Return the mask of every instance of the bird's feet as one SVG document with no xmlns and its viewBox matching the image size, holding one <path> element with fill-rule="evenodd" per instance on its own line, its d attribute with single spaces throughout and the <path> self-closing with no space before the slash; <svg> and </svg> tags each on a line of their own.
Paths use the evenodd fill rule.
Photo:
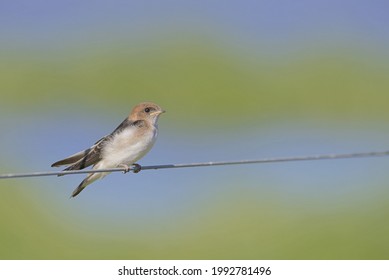
<svg viewBox="0 0 389 280">
<path fill-rule="evenodd" d="M 128 165 L 124 164 L 121 164 L 117 167 L 120 167 L 124 168 L 123 173 L 124 174 L 128 173 L 130 171 L 130 167 Z"/>
<path fill-rule="evenodd" d="M 136 164 L 132 164 L 131 167 L 125 164 L 121 164 L 118 166 L 124 168 L 123 173 L 124 174 L 128 173 L 131 169 L 134 173 L 137 173 L 141 171 L 141 165 L 134 163 Z"/>
<path fill-rule="evenodd" d="M 141 165 L 140 165 L 136 163 L 135 163 L 133 164 L 132 165 L 132 169 L 134 173 L 139 173 L 141 170 Z"/>
</svg>

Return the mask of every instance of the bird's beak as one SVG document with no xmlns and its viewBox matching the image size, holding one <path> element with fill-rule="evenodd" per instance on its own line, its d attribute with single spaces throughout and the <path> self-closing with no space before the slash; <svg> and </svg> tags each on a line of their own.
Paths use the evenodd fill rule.
<svg viewBox="0 0 389 280">
<path fill-rule="evenodd" d="M 160 111 L 156 111 L 152 113 L 150 114 L 152 115 L 157 115 L 157 116 L 161 114 L 167 112 L 164 110 L 158 110 Z"/>
</svg>

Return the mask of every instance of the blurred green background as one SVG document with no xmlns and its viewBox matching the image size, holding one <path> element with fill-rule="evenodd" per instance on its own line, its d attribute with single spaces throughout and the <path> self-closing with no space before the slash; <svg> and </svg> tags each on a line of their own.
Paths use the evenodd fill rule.
<svg viewBox="0 0 389 280">
<path fill-rule="evenodd" d="M 296 3 L 286 1 L 138 1 L 10 1 L 1 3 L 0 48 L 0 173 L 48 170 L 52 162 L 85 148 L 115 128 L 138 102 L 155 101 L 168 112 L 160 118 L 160 134 L 156 146 L 139 164 L 160 164 L 384 150 L 388 149 L 389 91 L 389 19 L 385 13 L 389 7 L 385 1 L 303 1 Z M 48 177 L 0 181 L 0 259 L 389 259 L 388 158 L 364 159 L 151 171 L 124 175 L 117 173 L 91 185 L 77 199 L 68 199 L 71 193 L 83 176 Z"/>
</svg>

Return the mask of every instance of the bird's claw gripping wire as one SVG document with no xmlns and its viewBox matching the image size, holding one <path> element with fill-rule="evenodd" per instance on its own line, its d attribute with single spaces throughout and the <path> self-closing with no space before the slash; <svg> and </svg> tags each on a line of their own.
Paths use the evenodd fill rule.
<svg viewBox="0 0 389 280">
<path fill-rule="evenodd" d="M 125 169 L 121 172 L 124 174 L 128 173 L 130 171 L 130 167 L 129 166 L 124 164 L 120 164 L 119 167 L 121 167 Z"/>
<path fill-rule="evenodd" d="M 141 165 L 134 163 L 136 164 L 132 164 L 132 169 L 133 173 L 139 173 L 140 172 L 142 168 Z"/>
<path fill-rule="evenodd" d="M 123 164 L 122 164 L 118 166 L 124 168 L 123 173 L 124 174 L 128 173 L 129 171 L 133 171 L 133 173 L 139 173 L 141 170 L 141 165 L 134 163 L 136 164 L 132 164 L 131 167 L 127 165 Z"/>
</svg>

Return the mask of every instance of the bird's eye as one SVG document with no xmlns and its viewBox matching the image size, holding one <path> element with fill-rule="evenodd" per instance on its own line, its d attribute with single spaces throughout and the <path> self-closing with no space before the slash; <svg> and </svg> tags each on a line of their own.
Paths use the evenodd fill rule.
<svg viewBox="0 0 389 280">
<path fill-rule="evenodd" d="M 147 113 L 148 113 L 152 110 L 148 107 L 143 110 Z"/>
</svg>

